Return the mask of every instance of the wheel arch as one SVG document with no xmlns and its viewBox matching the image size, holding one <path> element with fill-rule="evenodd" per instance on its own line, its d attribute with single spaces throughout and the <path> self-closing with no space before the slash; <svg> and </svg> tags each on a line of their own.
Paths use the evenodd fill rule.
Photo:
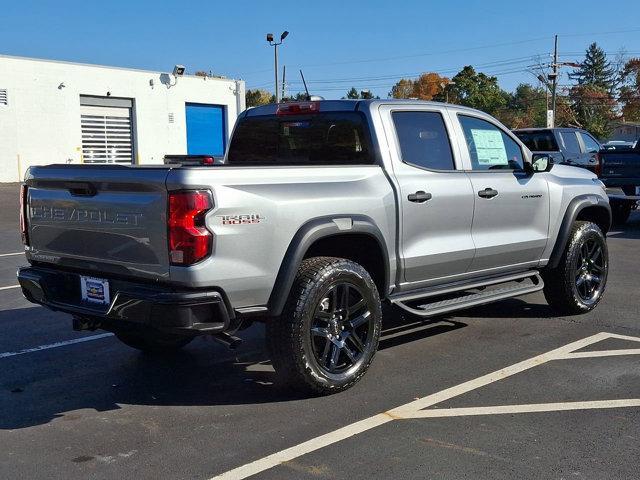
<svg viewBox="0 0 640 480">
<path fill-rule="evenodd" d="M 574 198 L 569 204 L 565 212 L 548 265 L 551 268 L 556 268 L 559 263 L 570 236 L 572 226 L 575 221 L 588 221 L 596 223 L 605 235 L 610 229 L 612 218 L 611 208 L 607 200 L 596 195 L 586 194 Z"/>
<path fill-rule="evenodd" d="M 380 296 L 384 298 L 388 292 L 390 267 L 388 249 L 383 235 L 372 219 L 362 215 L 341 215 L 313 219 L 302 225 L 290 242 L 280 266 L 267 306 L 269 316 L 280 316 L 290 292 L 300 263 L 309 256 L 335 256 L 352 260 L 361 264 L 372 276 L 380 292 Z"/>
</svg>

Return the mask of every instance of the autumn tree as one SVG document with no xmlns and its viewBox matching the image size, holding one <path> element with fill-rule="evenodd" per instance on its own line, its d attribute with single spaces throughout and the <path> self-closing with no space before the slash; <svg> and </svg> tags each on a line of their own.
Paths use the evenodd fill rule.
<svg viewBox="0 0 640 480">
<path fill-rule="evenodd" d="M 404 99 L 413 98 L 423 100 L 432 100 L 438 95 L 442 94 L 446 85 L 449 83 L 449 79 L 433 72 L 421 74 L 417 79 L 401 79 L 394 85 L 389 93 L 389 97 L 393 98 Z"/>
<path fill-rule="evenodd" d="M 621 78 L 621 84 L 619 98 L 622 105 L 622 112 L 624 120 L 636 122 L 640 122 L 640 58 L 634 58 L 627 61 L 622 71 Z"/>
<path fill-rule="evenodd" d="M 246 106 L 249 107 L 264 105 L 275 102 L 275 96 L 265 90 L 259 89 L 247 89 L 245 95 Z"/>
<path fill-rule="evenodd" d="M 406 99 L 413 98 L 414 94 L 414 80 L 408 79 L 400 79 L 392 88 L 388 95 L 390 98 L 401 99 Z"/>
</svg>

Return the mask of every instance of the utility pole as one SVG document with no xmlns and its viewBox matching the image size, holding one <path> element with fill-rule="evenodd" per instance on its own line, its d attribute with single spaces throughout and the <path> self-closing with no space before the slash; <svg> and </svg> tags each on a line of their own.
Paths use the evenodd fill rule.
<svg viewBox="0 0 640 480">
<path fill-rule="evenodd" d="M 555 127 L 556 111 L 557 84 L 559 63 L 558 62 L 558 36 L 556 33 L 554 43 L 554 54 L 552 66 L 552 73 L 548 75 L 552 83 L 551 94 L 551 111 L 550 116 L 548 112 L 548 126 L 551 128 Z"/>
<path fill-rule="evenodd" d="M 285 93 L 287 92 L 285 91 L 286 85 L 286 65 L 283 65 L 282 84 L 282 98 L 283 100 L 286 96 Z"/>
<path fill-rule="evenodd" d="M 275 102 L 278 103 L 280 99 L 279 94 L 278 69 L 278 46 L 282 44 L 284 39 L 288 36 L 289 32 L 285 31 L 281 34 L 279 42 L 274 42 L 274 37 L 272 33 L 266 34 L 266 39 L 270 46 L 274 46 L 274 64 L 275 86 Z"/>
</svg>

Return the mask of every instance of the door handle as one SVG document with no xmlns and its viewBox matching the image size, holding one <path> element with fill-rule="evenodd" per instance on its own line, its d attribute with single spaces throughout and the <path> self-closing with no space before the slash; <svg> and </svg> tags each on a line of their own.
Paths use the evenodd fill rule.
<svg viewBox="0 0 640 480">
<path fill-rule="evenodd" d="M 498 195 L 498 191 L 494 189 L 490 188 L 484 188 L 486 189 L 478 191 L 478 196 L 482 198 L 492 198 Z"/>
<path fill-rule="evenodd" d="M 412 202 L 419 203 L 423 203 L 431 199 L 433 194 L 422 191 L 418 191 L 416 192 L 407 196 L 408 200 Z"/>
</svg>

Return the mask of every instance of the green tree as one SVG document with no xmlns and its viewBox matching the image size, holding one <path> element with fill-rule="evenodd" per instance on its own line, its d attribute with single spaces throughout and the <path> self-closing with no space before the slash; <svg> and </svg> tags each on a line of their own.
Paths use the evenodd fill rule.
<svg viewBox="0 0 640 480">
<path fill-rule="evenodd" d="M 617 74 L 616 70 L 608 60 L 605 52 L 594 42 L 587 48 L 584 59 L 576 70 L 569 74 L 569 78 L 577 81 L 580 86 L 587 85 L 611 93 L 614 91 L 617 83 Z"/>
<path fill-rule="evenodd" d="M 537 87 L 524 83 L 517 86 L 515 91 L 507 95 L 507 102 L 504 107 L 495 112 L 497 117 L 506 125 L 511 128 L 540 127 L 546 127 L 547 94 L 545 89 L 541 87 Z"/>
<path fill-rule="evenodd" d="M 471 65 L 465 67 L 453 77 L 443 91 L 434 97 L 434 99 L 467 106 L 481 110 L 490 114 L 494 114 L 506 106 L 509 98 L 509 94 L 501 89 L 495 76 L 489 76 L 483 73 L 477 73 Z"/>
<path fill-rule="evenodd" d="M 264 105 L 271 103 L 275 103 L 275 96 L 271 94 L 266 90 L 258 89 L 250 90 L 252 89 L 247 89 L 245 95 L 246 106 L 249 107 Z"/>
<path fill-rule="evenodd" d="M 605 138 L 609 136 L 612 130 L 612 123 L 617 116 L 616 103 L 613 97 L 613 93 L 618 83 L 618 76 L 616 70 L 607 59 L 605 52 L 594 42 L 587 48 L 584 59 L 578 68 L 568 76 L 578 83 L 571 88 L 569 95 L 578 125 L 587 130 L 599 138 Z"/>
<path fill-rule="evenodd" d="M 370 90 L 363 90 L 359 92 L 354 86 L 346 94 L 346 96 L 341 98 L 346 99 L 379 99 L 379 96 L 374 96 Z"/>
<path fill-rule="evenodd" d="M 359 93 L 355 87 L 353 87 L 346 93 L 346 97 L 343 98 L 352 99 L 358 99 L 360 98 L 360 94 Z"/>
</svg>

